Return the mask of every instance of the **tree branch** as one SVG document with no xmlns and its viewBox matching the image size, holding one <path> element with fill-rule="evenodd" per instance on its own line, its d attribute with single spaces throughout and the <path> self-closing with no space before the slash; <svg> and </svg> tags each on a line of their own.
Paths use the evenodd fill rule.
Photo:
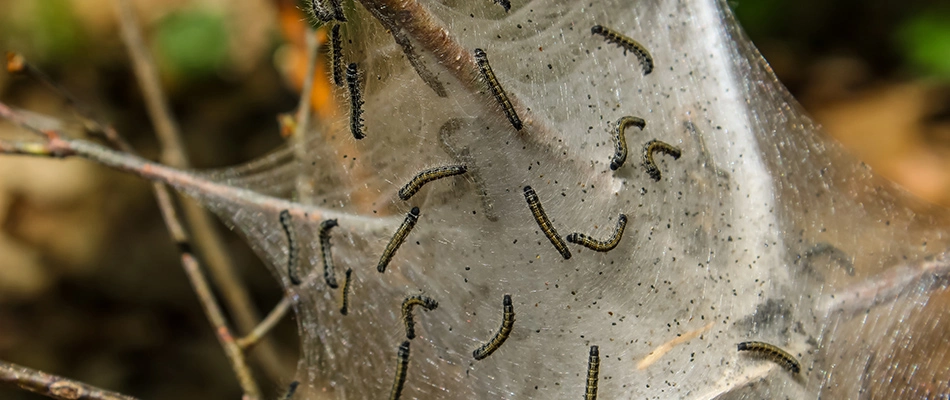
<svg viewBox="0 0 950 400">
<path fill-rule="evenodd" d="M 153 124 L 162 149 L 161 159 L 164 164 L 178 168 L 186 168 L 190 165 L 179 128 L 170 110 L 153 61 L 145 44 L 133 9 L 129 0 L 114 0 L 115 6 L 123 40 L 127 48 Z M 199 249 L 201 249 L 215 284 L 219 289 L 240 331 L 251 331 L 259 323 L 260 317 L 249 296 L 246 288 L 235 271 L 234 264 L 212 216 L 198 204 L 188 199 L 182 199 L 182 208 L 190 224 Z M 265 340 L 260 347 L 259 356 L 264 368 L 273 380 L 285 375 L 284 368 L 273 342 Z"/>
<path fill-rule="evenodd" d="M 244 337 L 237 340 L 237 345 L 246 351 L 254 347 L 259 342 L 261 338 L 265 337 L 273 327 L 281 321 L 288 311 L 291 303 L 286 295 L 281 300 L 254 330 Z"/>
<path fill-rule="evenodd" d="M 17 386 L 19 388 L 55 399 L 70 400 L 137 400 L 136 398 L 105 390 L 83 383 L 11 363 L 0 361 L 0 383 L 4 383 Z"/>
</svg>

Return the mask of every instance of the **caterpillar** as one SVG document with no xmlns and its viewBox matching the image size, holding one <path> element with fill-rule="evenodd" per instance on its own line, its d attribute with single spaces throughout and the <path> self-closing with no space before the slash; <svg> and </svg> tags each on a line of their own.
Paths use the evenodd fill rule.
<svg viewBox="0 0 950 400">
<path fill-rule="evenodd" d="M 334 266 L 331 249 L 330 236 L 330 230 L 334 227 L 338 226 L 338 222 L 334 219 L 322 221 L 320 226 L 319 235 L 322 256 L 324 264 L 324 275 L 326 282 L 329 287 L 335 289 L 339 287 L 335 276 Z"/>
<path fill-rule="evenodd" d="M 327 0 L 310 0 L 310 10 L 313 16 L 318 20 L 323 23 L 327 23 L 332 21 L 335 17 L 333 12 L 324 2 Z"/>
<path fill-rule="evenodd" d="M 406 298 L 402 304 L 402 315 L 406 328 L 406 337 L 411 340 L 415 338 L 414 324 L 412 312 L 412 308 L 415 306 L 421 306 L 429 311 L 436 309 L 438 306 L 438 302 L 432 298 L 422 295 L 414 295 Z"/>
<path fill-rule="evenodd" d="M 660 181 L 662 177 L 661 173 L 654 160 L 654 153 L 659 152 L 669 155 L 675 160 L 680 158 L 681 154 L 681 150 L 678 148 L 667 143 L 654 139 L 644 144 L 643 155 L 643 160 L 642 164 L 646 171 L 654 181 Z"/>
<path fill-rule="evenodd" d="M 341 24 L 337 23 L 332 25 L 331 32 L 330 43 L 331 63 L 332 75 L 334 84 L 339 87 L 343 87 L 343 69 L 342 46 L 342 40 L 340 30 Z"/>
<path fill-rule="evenodd" d="M 625 214 L 620 214 L 618 218 L 616 229 L 613 235 L 607 241 L 600 241 L 593 239 L 582 233 L 574 233 L 567 235 L 566 240 L 572 243 L 581 245 L 598 252 L 606 252 L 615 248 L 619 243 L 624 232 L 627 221 L 627 218 Z"/>
<path fill-rule="evenodd" d="M 503 317 L 503 321 L 499 330 L 491 340 L 473 351 L 473 356 L 475 360 L 481 360 L 489 356 L 501 346 L 507 339 L 512 331 L 515 320 L 515 315 L 512 304 L 510 294 L 504 294 L 503 305 L 504 312 Z"/>
<path fill-rule="evenodd" d="M 595 345 L 590 347 L 586 389 L 585 400 L 596 400 L 597 397 L 600 361 L 599 354 L 599 347 Z"/>
<path fill-rule="evenodd" d="M 297 273 L 298 254 L 296 234 L 291 225 L 292 219 L 289 210 L 284 209 L 279 213 L 279 220 L 285 232 L 287 238 L 288 246 L 287 271 L 289 279 L 293 285 L 299 285 L 301 282 Z"/>
<path fill-rule="evenodd" d="M 560 253 L 564 259 L 571 259 L 571 254 L 565 242 L 559 235 L 548 218 L 543 208 L 535 191 L 529 186 L 524 186 L 524 196 L 529 207 L 539 227 L 549 240 Z"/>
<path fill-rule="evenodd" d="M 341 315 L 348 315 L 348 300 L 351 283 L 352 269 L 349 267 L 345 273 L 345 279 L 343 288 L 342 299 L 342 303 L 340 311 Z"/>
<path fill-rule="evenodd" d="M 405 219 L 387 245 L 379 261 L 377 269 L 380 274 L 384 272 L 395 253 L 404 241 L 417 222 L 420 215 L 420 211 L 418 207 L 413 207 L 407 215 Z"/>
<path fill-rule="evenodd" d="M 335 20 L 341 22 L 346 22 L 346 20 L 340 0 L 310 0 L 310 10 L 313 16 L 322 23 L 329 23 Z M 325 4 L 329 1 L 329 5 Z"/>
<path fill-rule="evenodd" d="M 397 400 L 400 398 L 402 390 L 404 386 L 407 374 L 410 352 L 410 341 L 408 339 L 402 343 L 398 349 L 397 358 L 397 365 L 395 377 L 390 397 L 390 400 Z"/>
<path fill-rule="evenodd" d="M 362 107 L 364 103 L 361 92 L 361 77 L 356 63 L 350 63 L 347 68 L 346 72 L 346 76 L 350 97 L 351 108 L 350 121 L 351 132 L 355 139 L 360 140 L 365 137 L 362 114 L 363 112 Z"/>
<path fill-rule="evenodd" d="M 610 166 L 611 170 L 617 170 L 625 163 L 628 151 L 625 135 L 625 129 L 631 125 L 643 130 L 645 126 L 645 121 L 641 118 L 630 116 L 623 116 L 617 122 L 614 132 L 616 143 L 616 151 L 611 160 Z"/>
<path fill-rule="evenodd" d="M 340 22 L 345 22 L 347 21 L 345 17 L 341 2 L 341 0 L 329 0 L 331 7 L 333 11 L 333 18 Z"/>
<path fill-rule="evenodd" d="M 400 199 L 407 201 L 426 184 L 432 181 L 443 178 L 462 174 L 468 171 L 466 165 L 451 165 L 447 166 L 437 167 L 425 170 L 419 173 L 415 176 L 403 187 L 399 190 L 398 195 Z"/>
<path fill-rule="evenodd" d="M 482 74 L 488 83 L 491 91 L 512 125 L 515 129 L 520 131 L 522 128 L 522 122 L 518 116 L 506 93 L 499 83 L 491 68 L 487 58 L 487 54 L 480 48 L 475 48 L 474 54 L 477 64 Z"/>
<path fill-rule="evenodd" d="M 453 144 L 452 138 L 463 126 L 463 118 L 452 118 L 445 122 L 440 128 L 439 132 L 440 144 L 443 149 L 454 158 L 457 162 L 464 163 L 471 172 L 469 174 L 474 185 L 482 206 L 483 214 L 488 220 L 493 222 L 499 219 L 497 214 L 494 209 L 494 202 L 487 191 L 487 186 L 483 177 L 479 172 L 478 165 L 469 148 L 467 147 L 456 148 Z"/>
<path fill-rule="evenodd" d="M 616 44 L 620 47 L 624 49 L 624 56 L 629 51 L 634 53 L 640 63 L 643 70 L 643 74 L 647 75 L 651 73 L 654 67 L 654 62 L 652 57 L 648 51 L 641 44 L 630 38 L 602 25 L 596 25 L 591 28 L 591 33 L 603 36 L 607 42 Z"/>
<path fill-rule="evenodd" d="M 774 345 L 763 342 L 753 341 L 748 341 L 737 344 L 738 351 L 747 351 L 763 358 L 769 359 L 790 371 L 794 374 L 798 374 L 801 369 L 799 361 L 790 354 Z"/>
<path fill-rule="evenodd" d="M 299 385 L 299 381 L 294 381 L 290 383 L 286 393 L 284 397 L 282 398 L 285 400 L 290 400 L 294 395 Z"/>
</svg>

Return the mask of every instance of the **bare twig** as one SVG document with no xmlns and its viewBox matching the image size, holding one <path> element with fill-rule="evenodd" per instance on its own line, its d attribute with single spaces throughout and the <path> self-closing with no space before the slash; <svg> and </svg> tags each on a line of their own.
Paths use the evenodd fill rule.
<svg viewBox="0 0 950 400">
<path fill-rule="evenodd" d="M 187 168 L 189 164 L 179 129 L 172 115 L 160 83 L 154 62 L 142 37 L 137 18 L 131 4 L 128 0 L 115 0 L 114 2 L 123 40 L 129 53 L 137 79 L 142 91 L 149 115 L 156 130 L 156 135 L 161 143 L 162 152 L 161 159 L 163 163 L 179 168 Z"/>
<path fill-rule="evenodd" d="M 244 359 L 243 350 L 234 351 L 234 340 L 221 313 L 218 303 L 209 289 L 197 259 L 192 252 L 188 233 L 181 221 L 174 203 L 174 199 L 167 186 L 161 183 L 153 183 L 153 190 L 165 224 L 174 242 L 178 247 L 183 266 L 208 317 L 232 365 L 246 398 L 254 399 L 259 397 L 259 390 Z M 135 154 L 134 149 L 112 129 L 112 135 L 107 135 L 108 140 L 121 150 L 131 154 Z"/>
<path fill-rule="evenodd" d="M 821 311 L 826 315 L 831 315 L 837 313 L 848 315 L 864 312 L 876 306 L 887 303 L 896 299 L 903 293 L 909 289 L 916 288 L 927 291 L 946 287 L 950 281 L 950 254 L 945 253 L 917 263 L 893 266 L 879 274 L 859 283 L 843 288 L 830 295 L 826 295 L 822 300 Z"/>
<path fill-rule="evenodd" d="M 227 325 L 222 312 L 212 293 L 210 288 L 194 257 L 189 252 L 183 251 L 181 255 L 182 263 L 204 310 L 215 329 L 216 336 L 224 349 L 243 390 L 245 400 L 260 399 L 260 392 L 246 364 L 243 352 L 236 342 L 230 329 Z"/>
<path fill-rule="evenodd" d="M 225 337 L 222 344 L 247 398 L 254 399 L 259 397 L 259 390 L 244 360 L 242 350 L 232 351 L 236 346 L 215 299 L 210 290 L 198 290 L 207 286 L 197 260 L 193 255 L 188 234 L 178 215 L 171 193 L 164 184 L 154 183 L 153 188 L 159 208 L 173 241 L 178 245 L 184 267 L 209 318 L 219 338 Z M 17 65 L 23 65 L 25 70 L 32 71 L 30 75 L 37 80 L 53 88 L 56 93 L 67 100 L 74 109 L 110 143 L 118 149 L 129 154 L 137 154 L 130 144 L 122 138 L 114 128 L 101 123 L 78 108 L 78 104 L 70 93 L 49 80 L 40 70 L 30 65 L 20 56 Z M 18 142 L 0 141 L 0 151 L 7 153 L 43 156 L 49 150 L 43 143 L 31 142 Z M 25 117 L 21 119 L 12 118 L 18 125 L 26 127 L 32 126 L 32 121 Z M 59 135 L 51 131 L 44 131 L 44 136 L 50 139 Z"/>
<path fill-rule="evenodd" d="M 366 232 L 387 232 L 396 228 L 402 220 L 402 216 L 390 217 L 359 216 L 261 194 L 254 191 L 208 180 L 202 177 L 141 158 L 127 153 L 115 151 L 89 141 L 63 138 L 56 131 L 41 131 L 30 125 L 22 115 L 0 101 L 0 118 L 7 119 L 22 127 L 39 132 L 47 141 L 39 144 L 43 149 L 32 154 L 54 157 L 78 156 L 115 169 L 131 173 L 152 181 L 161 182 L 172 186 L 181 191 L 198 196 L 210 201 L 227 202 L 237 206 L 251 208 L 276 215 L 282 210 L 287 209 L 295 219 L 319 223 L 325 219 L 339 219 L 347 229 L 360 230 Z"/>
<path fill-rule="evenodd" d="M 28 391 L 56 399 L 69 400 L 136 400 L 136 398 L 105 390 L 83 383 L 11 363 L 0 361 L 0 383 L 11 384 Z"/>
<path fill-rule="evenodd" d="M 296 112 L 293 118 L 294 122 L 294 129 L 288 140 L 293 144 L 292 149 L 297 160 L 305 160 L 309 149 L 303 144 L 308 142 L 312 133 L 309 128 L 312 113 L 311 105 L 319 43 L 315 32 L 308 28 L 305 33 L 305 42 L 307 49 L 307 70 L 301 91 L 300 98 Z M 299 174 L 296 178 L 297 193 L 307 193 L 312 191 L 313 180 L 308 176 Z"/>
<path fill-rule="evenodd" d="M 290 307 L 290 301 L 286 295 L 273 309 L 255 329 L 244 337 L 237 340 L 237 345 L 246 351 L 252 348 L 259 342 L 261 338 L 265 337 L 273 327 L 283 319 Z"/>
<path fill-rule="evenodd" d="M 307 68 L 305 78 L 301 90 L 300 99 L 296 114 L 296 125 L 294 133 L 294 137 L 302 137 L 309 129 L 311 113 L 311 100 L 314 83 L 319 44 L 315 32 L 308 28 L 306 32 Z"/>
<path fill-rule="evenodd" d="M 114 0 L 123 39 L 129 52 L 139 84 L 142 89 L 147 108 L 162 149 L 161 159 L 164 164 L 179 168 L 186 168 L 190 165 L 179 128 L 172 115 L 160 83 L 155 65 L 144 42 L 133 8 L 128 0 Z M 220 291 L 239 330 L 249 332 L 259 323 L 260 317 L 251 300 L 246 288 L 235 272 L 234 264 L 212 216 L 198 204 L 188 199 L 182 199 L 182 208 L 191 226 L 197 245 L 201 249 L 213 279 Z M 266 340 L 260 345 L 259 356 L 265 370 L 273 380 L 284 375 L 283 364 L 273 343 Z"/>
</svg>

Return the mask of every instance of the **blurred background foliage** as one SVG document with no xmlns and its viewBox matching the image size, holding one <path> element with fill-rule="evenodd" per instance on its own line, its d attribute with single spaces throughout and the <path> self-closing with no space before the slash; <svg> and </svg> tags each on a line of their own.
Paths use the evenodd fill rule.
<svg viewBox="0 0 950 400">
<path fill-rule="evenodd" d="M 55 161 L 2 157 L 0 161 L 0 302 L 0 358 L 146 398 L 204 399 L 240 397 L 233 375 L 188 284 L 145 182 L 80 161 Z M 744 0 L 730 2 L 746 30 L 783 82 L 825 128 L 874 169 L 930 201 L 950 206 L 950 3 L 924 0 Z M 276 115 L 293 109 L 304 74 L 303 35 L 308 22 L 293 0 L 135 0 L 137 11 L 185 137 L 194 165 L 203 168 L 228 166 L 257 157 L 283 142 Z M 0 0 L 0 50 L 18 51 L 77 96 L 89 109 L 114 124 L 146 157 L 157 158 L 157 145 L 117 29 L 111 0 Z M 37 83 L 0 73 L 0 98 L 13 105 L 74 121 L 66 105 Z M 281 291 L 240 238 L 227 233 L 239 271 L 264 314 L 280 299 Z M 275 393 L 288 383 L 296 361 L 296 335 L 292 318 L 287 318 L 275 332 L 289 373 L 264 385 Z M 314 106 L 323 109 L 332 101 L 327 84 L 316 83 Z M 39 397 L 0 387 L 0 399 L 34 399 Z"/>
</svg>

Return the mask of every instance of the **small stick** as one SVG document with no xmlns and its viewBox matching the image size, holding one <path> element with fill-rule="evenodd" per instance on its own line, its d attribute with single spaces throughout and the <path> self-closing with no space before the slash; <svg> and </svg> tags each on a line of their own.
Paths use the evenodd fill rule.
<svg viewBox="0 0 950 400">
<path fill-rule="evenodd" d="M 63 400 L 75 400 L 79 399 L 90 400 L 138 400 L 133 397 L 105 390 L 80 382 L 47 373 L 4 361 L 0 361 L 0 382 L 31 392 L 51 398 Z"/>
<path fill-rule="evenodd" d="M 290 307 L 290 302 L 285 295 L 281 300 L 260 323 L 252 331 L 242 338 L 237 339 L 238 346 L 247 351 L 254 347 L 261 339 L 265 337 L 267 333 L 283 319 Z"/>
<path fill-rule="evenodd" d="M 211 289 L 195 258 L 190 253 L 182 252 L 181 261 L 204 310 L 212 324 L 217 337 L 225 352 L 235 374 L 247 398 L 260 399 L 260 391 L 247 365 L 243 352 L 236 342 L 218 304 L 214 299 Z"/>
<path fill-rule="evenodd" d="M 136 14 L 130 0 L 113 0 L 121 36 L 127 50 L 161 149 L 161 163 L 177 168 L 189 168 L 190 164 L 179 127 L 173 116 L 167 99 L 163 91 L 156 65 L 143 38 Z M 243 331 L 251 331 L 261 321 L 247 290 L 235 271 L 234 263 L 216 225 L 216 218 L 194 201 L 182 198 L 181 204 L 185 218 L 189 222 L 195 243 L 202 251 L 209 271 L 239 329 Z M 266 340 L 259 348 L 260 359 L 268 374 L 275 379 L 284 375 L 282 363 L 272 342 Z"/>
</svg>

